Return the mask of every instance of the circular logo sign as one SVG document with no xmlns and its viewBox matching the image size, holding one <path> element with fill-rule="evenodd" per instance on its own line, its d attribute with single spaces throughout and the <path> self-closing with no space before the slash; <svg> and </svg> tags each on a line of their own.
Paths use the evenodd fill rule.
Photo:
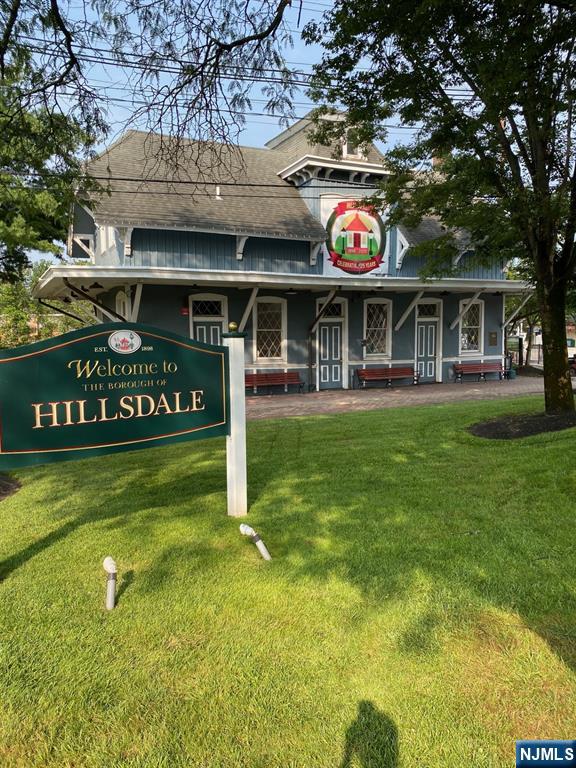
<svg viewBox="0 0 576 768">
<path fill-rule="evenodd" d="M 140 337 L 135 331 L 121 330 L 113 332 L 109 337 L 108 342 L 110 349 L 121 354 L 130 354 L 137 351 L 141 346 L 142 342 Z"/>
<path fill-rule="evenodd" d="M 375 210 L 369 207 L 359 206 L 353 199 L 338 203 L 327 222 L 328 240 L 328 249 L 332 263 L 341 270 L 351 274 L 360 274 L 369 272 L 379 267 L 382 261 L 385 249 L 386 241 L 384 226 L 381 218 Z"/>
</svg>

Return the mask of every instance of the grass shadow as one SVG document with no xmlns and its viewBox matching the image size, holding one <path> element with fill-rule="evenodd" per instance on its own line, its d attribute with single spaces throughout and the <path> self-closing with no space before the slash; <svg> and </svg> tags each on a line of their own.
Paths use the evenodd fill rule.
<svg viewBox="0 0 576 768">
<path fill-rule="evenodd" d="M 451 631 L 470 625 L 493 609 L 509 613 L 511 622 L 537 633 L 563 662 L 576 669 L 576 582 L 569 564 L 573 560 L 572 515 L 576 478 L 571 459 L 575 437 L 573 429 L 495 445 L 469 435 L 466 426 L 492 413 L 510 411 L 510 402 L 490 405 L 480 403 L 409 410 L 351 414 L 315 421 L 286 420 L 281 429 L 272 422 L 262 425 L 251 465 L 254 523 L 276 553 L 288 563 L 290 577 L 329 583 L 334 577 L 356 586 L 368 606 L 417 598 L 420 614 L 413 616 L 397 643 L 405 654 L 435 654 Z"/>
<path fill-rule="evenodd" d="M 116 597 L 116 603 L 118 604 L 124 594 L 134 581 L 135 577 L 135 573 L 134 570 L 128 570 L 123 575 L 117 590 Z"/>
<path fill-rule="evenodd" d="M 376 706 L 370 701 L 364 700 L 359 702 L 357 717 L 347 729 L 342 760 L 339 768 L 349 768 L 353 765 L 357 765 L 361 768 L 398 768 L 398 733 L 394 722 L 386 715 L 380 712 Z"/>
</svg>

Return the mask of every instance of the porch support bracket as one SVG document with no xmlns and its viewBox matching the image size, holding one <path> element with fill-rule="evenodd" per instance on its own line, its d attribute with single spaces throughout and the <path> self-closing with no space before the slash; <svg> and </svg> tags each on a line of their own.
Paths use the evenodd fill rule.
<svg viewBox="0 0 576 768">
<path fill-rule="evenodd" d="M 243 333 L 247 323 L 249 317 L 252 311 L 255 301 L 259 291 L 259 287 L 254 287 L 252 291 L 244 312 L 238 328 L 238 333 Z"/>
<path fill-rule="evenodd" d="M 141 282 L 135 285 L 135 291 L 133 300 L 130 320 L 135 323 L 138 319 L 139 310 L 141 301 L 142 290 L 143 286 Z"/>
<path fill-rule="evenodd" d="M 333 289 L 329 294 L 325 302 L 320 309 L 316 317 L 310 327 L 309 332 L 310 338 L 316 330 L 319 323 L 327 311 L 329 307 L 333 302 L 336 296 L 338 289 Z"/>
<path fill-rule="evenodd" d="M 520 304 L 506 320 L 501 324 L 501 328 L 504 329 L 513 322 L 523 308 L 532 296 L 533 296 L 534 292 L 530 291 L 524 298 Z"/>
<path fill-rule="evenodd" d="M 415 296 L 409 305 L 396 324 L 393 330 L 397 331 L 401 328 L 424 294 L 424 290 L 420 290 Z"/>
<path fill-rule="evenodd" d="M 469 308 L 487 288 L 484 287 L 479 290 L 464 304 L 463 308 L 454 320 L 450 325 L 450 330 L 454 330 L 461 320 Z"/>
<path fill-rule="evenodd" d="M 70 291 L 91 303 L 114 322 L 126 322 L 126 319 L 122 316 L 114 311 L 106 307 L 83 290 L 71 284 L 67 278 L 63 278 L 63 282 Z"/>
</svg>

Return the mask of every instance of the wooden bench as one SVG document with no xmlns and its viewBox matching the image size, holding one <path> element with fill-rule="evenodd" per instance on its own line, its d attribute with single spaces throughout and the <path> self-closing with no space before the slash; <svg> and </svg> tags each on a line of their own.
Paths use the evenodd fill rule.
<svg viewBox="0 0 576 768">
<path fill-rule="evenodd" d="M 501 362 L 486 362 L 482 363 L 474 362 L 468 363 L 454 363 L 453 367 L 456 375 L 456 382 L 462 382 L 462 377 L 467 374 L 476 375 L 478 376 L 478 380 L 486 381 L 486 373 L 498 373 L 500 379 L 503 379 L 503 367 Z"/>
<path fill-rule="evenodd" d="M 356 369 L 358 380 L 364 388 L 367 382 L 378 381 L 387 381 L 387 387 L 392 387 L 392 379 L 398 379 L 409 378 L 413 380 L 413 384 L 419 384 L 419 373 L 410 367 L 385 367 L 381 368 L 376 368 Z"/>
<path fill-rule="evenodd" d="M 251 373 L 245 374 L 245 385 L 246 389 L 252 388 L 255 393 L 258 387 L 265 387 L 269 389 L 275 386 L 282 386 L 287 387 L 291 385 L 298 386 L 299 390 L 302 391 L 304 384 L 297 371 L 288 371 L 284 372 L 273 372 Z"/>
</svg>

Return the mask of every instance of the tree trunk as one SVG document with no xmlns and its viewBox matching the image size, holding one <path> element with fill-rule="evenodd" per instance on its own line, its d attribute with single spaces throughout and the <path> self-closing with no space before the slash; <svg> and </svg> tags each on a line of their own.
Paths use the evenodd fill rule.
<svg viewBox="0 0 576 768">
<path fill-rule="evenodd" d="M 566 282 L 558 281 L 550 287 L 540 284 L 538 288 L 538 295 L 542 324 L 542 334 L 545 398 L 545 409 L 548 414 L 574 411 L 574 399 L 569 368 L 566 341 Z"/>
<path fill-rule="evenodd" d="M 533 343 L 534 325 L 531 321 L 527 319 L 528 332 L 527 335 L 527 346 L 525 354 L 525 366 L 530 366 L 531 364 L 532 349 Z"/>
</svg>

